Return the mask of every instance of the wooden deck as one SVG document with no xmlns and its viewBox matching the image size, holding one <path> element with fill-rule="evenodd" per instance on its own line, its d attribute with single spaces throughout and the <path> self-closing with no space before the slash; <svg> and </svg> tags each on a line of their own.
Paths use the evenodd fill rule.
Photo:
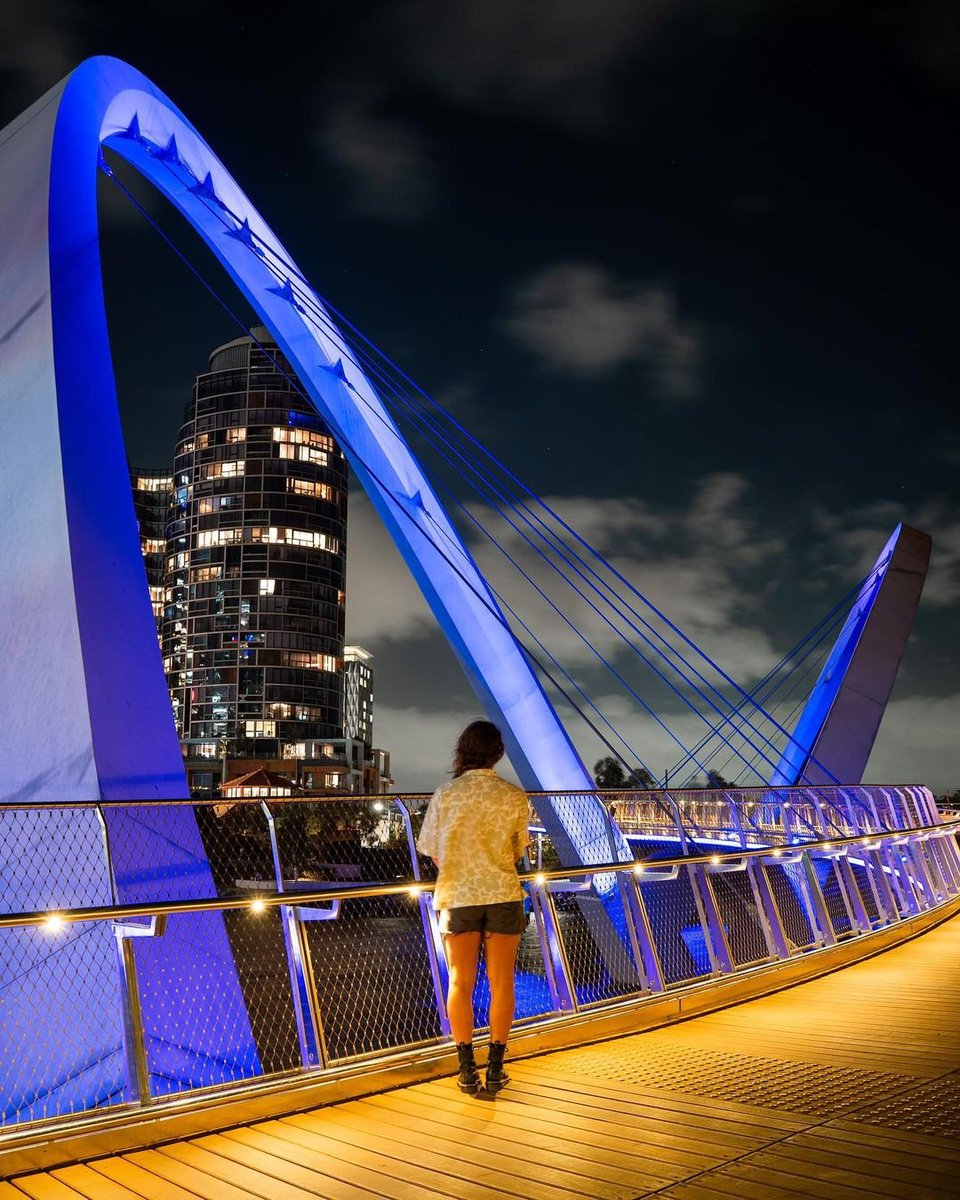
<svg viewBox="0 0 960 1200">
<path fill-rule="evenodd" d="M 280 1119 L 0 1182 L 0 1200 L 255 1200 L 435 1199 L 617 1200 L 654 1195 L 672 1200 L 719 1200 L 806 1196 L 839 1199 L 960 1197 L 960 916 L 906 944 L 822 979 L 668 1028 L 510 1063 L 513 1082 L 496 1100 L 461 1098 L 449 1080 L 421 1084 Z"/>
</svg>

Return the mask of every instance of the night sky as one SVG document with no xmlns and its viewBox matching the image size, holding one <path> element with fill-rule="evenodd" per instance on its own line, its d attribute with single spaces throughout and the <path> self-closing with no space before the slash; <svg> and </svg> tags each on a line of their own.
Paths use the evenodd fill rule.
<svg viewBox="0 0 960 1200">
<path fill-rule="evenodd" d="M 745 684 L 755 679 L 858 582 L 899 519 L 931 533 L 935 555 L 915 628 L 866 779 L 929 783 L 937 792 L 960 787 L 960 511 L 960 442 L 955 385 L 957 244 L 955 158 L 960 19 L 951 3 L 827 4 L 770 0 L 430 0 L 314 5 L 308 18 L 290 6 L 167 2 L 161 16 L 126 5 L 0 1 L 0 125 L 5 124 L 88 55 L 113 54 L 141 69 L 192 119 L 321 293 L 565 515 Z M 131 462 L 167 464 L 192 381 L 213 347 L 239 334 L 228 316 L 110 184 L 103 184 L 103 266 L 116 373 Z M 399 786 L 431 789 L 448 767 L 452 739 L 478 708 L 420 599 L 404 582 L 364 498 L 352 499 L 347 633 L 377 655 L 377 742 L 391 749 Z M 142 186 L 148 209 L 246 321 L 253 318 L 191 232 Z M 656 733 L 636 724 L 646 761 L 660 774 L 672 760 Z M 572 736 L 590 761 L 604 751 L 573 721 Z M 630 726 L 636 714 L 611 692 L 608 708 Z"/>
</svg>

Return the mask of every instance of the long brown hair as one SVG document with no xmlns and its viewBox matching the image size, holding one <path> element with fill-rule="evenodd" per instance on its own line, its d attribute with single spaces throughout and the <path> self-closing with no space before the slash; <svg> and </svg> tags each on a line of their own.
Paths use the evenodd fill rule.
<svg viewBox="0 0 960 1200">
<path fill-rule="evenodd" d="M 504 755 L 504 746 L 502 736 L 498 727 L 489 721 L 477 720 L 467 726 L 460 735 L 455 748 L 452 774 L 455 779 L 468 770 L 490 768 Z"/>
</svg>

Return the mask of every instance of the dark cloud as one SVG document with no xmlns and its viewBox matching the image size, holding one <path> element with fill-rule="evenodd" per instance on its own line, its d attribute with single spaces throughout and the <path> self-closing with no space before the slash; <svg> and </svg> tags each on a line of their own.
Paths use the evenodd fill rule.
<svg viewBox="0 0 960 1200">
<path fill-rule="evenodd" d="M 514 293 L 504 325 L 508 332 L 549 367 L 584 377 L 601 376 L 626 364 L 639 363 L 650 367 L 661 395 L 669 399 L 686 399 L 697 392 L 701 353 L 700 331 L 694 323 L 680 318 L 675 296 L 661 285 L 620 281 L 604 268 L 593 264 L 571 263 L 554 265 L 521 282 Z"/>
</svg>

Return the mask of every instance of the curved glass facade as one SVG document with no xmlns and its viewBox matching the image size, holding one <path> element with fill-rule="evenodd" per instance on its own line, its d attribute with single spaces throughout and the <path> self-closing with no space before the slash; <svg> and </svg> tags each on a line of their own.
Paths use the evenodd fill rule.
<svg viewBox="0 0 960 1200">
<path fill-rule="evenodd" d="M 194 753 L 212 756 L 224 752 L 266 758 L 281 758 L 284 744 L 341 735 L 342 717 L 347 465 L 322 419 L 295 389 L 293 371 L 263 327 L 212 352 L 208 373 L 198 376 L 177 445 L 167 546 L 162 637 L 164 659 L 179 735 Z"/>
</svg>

